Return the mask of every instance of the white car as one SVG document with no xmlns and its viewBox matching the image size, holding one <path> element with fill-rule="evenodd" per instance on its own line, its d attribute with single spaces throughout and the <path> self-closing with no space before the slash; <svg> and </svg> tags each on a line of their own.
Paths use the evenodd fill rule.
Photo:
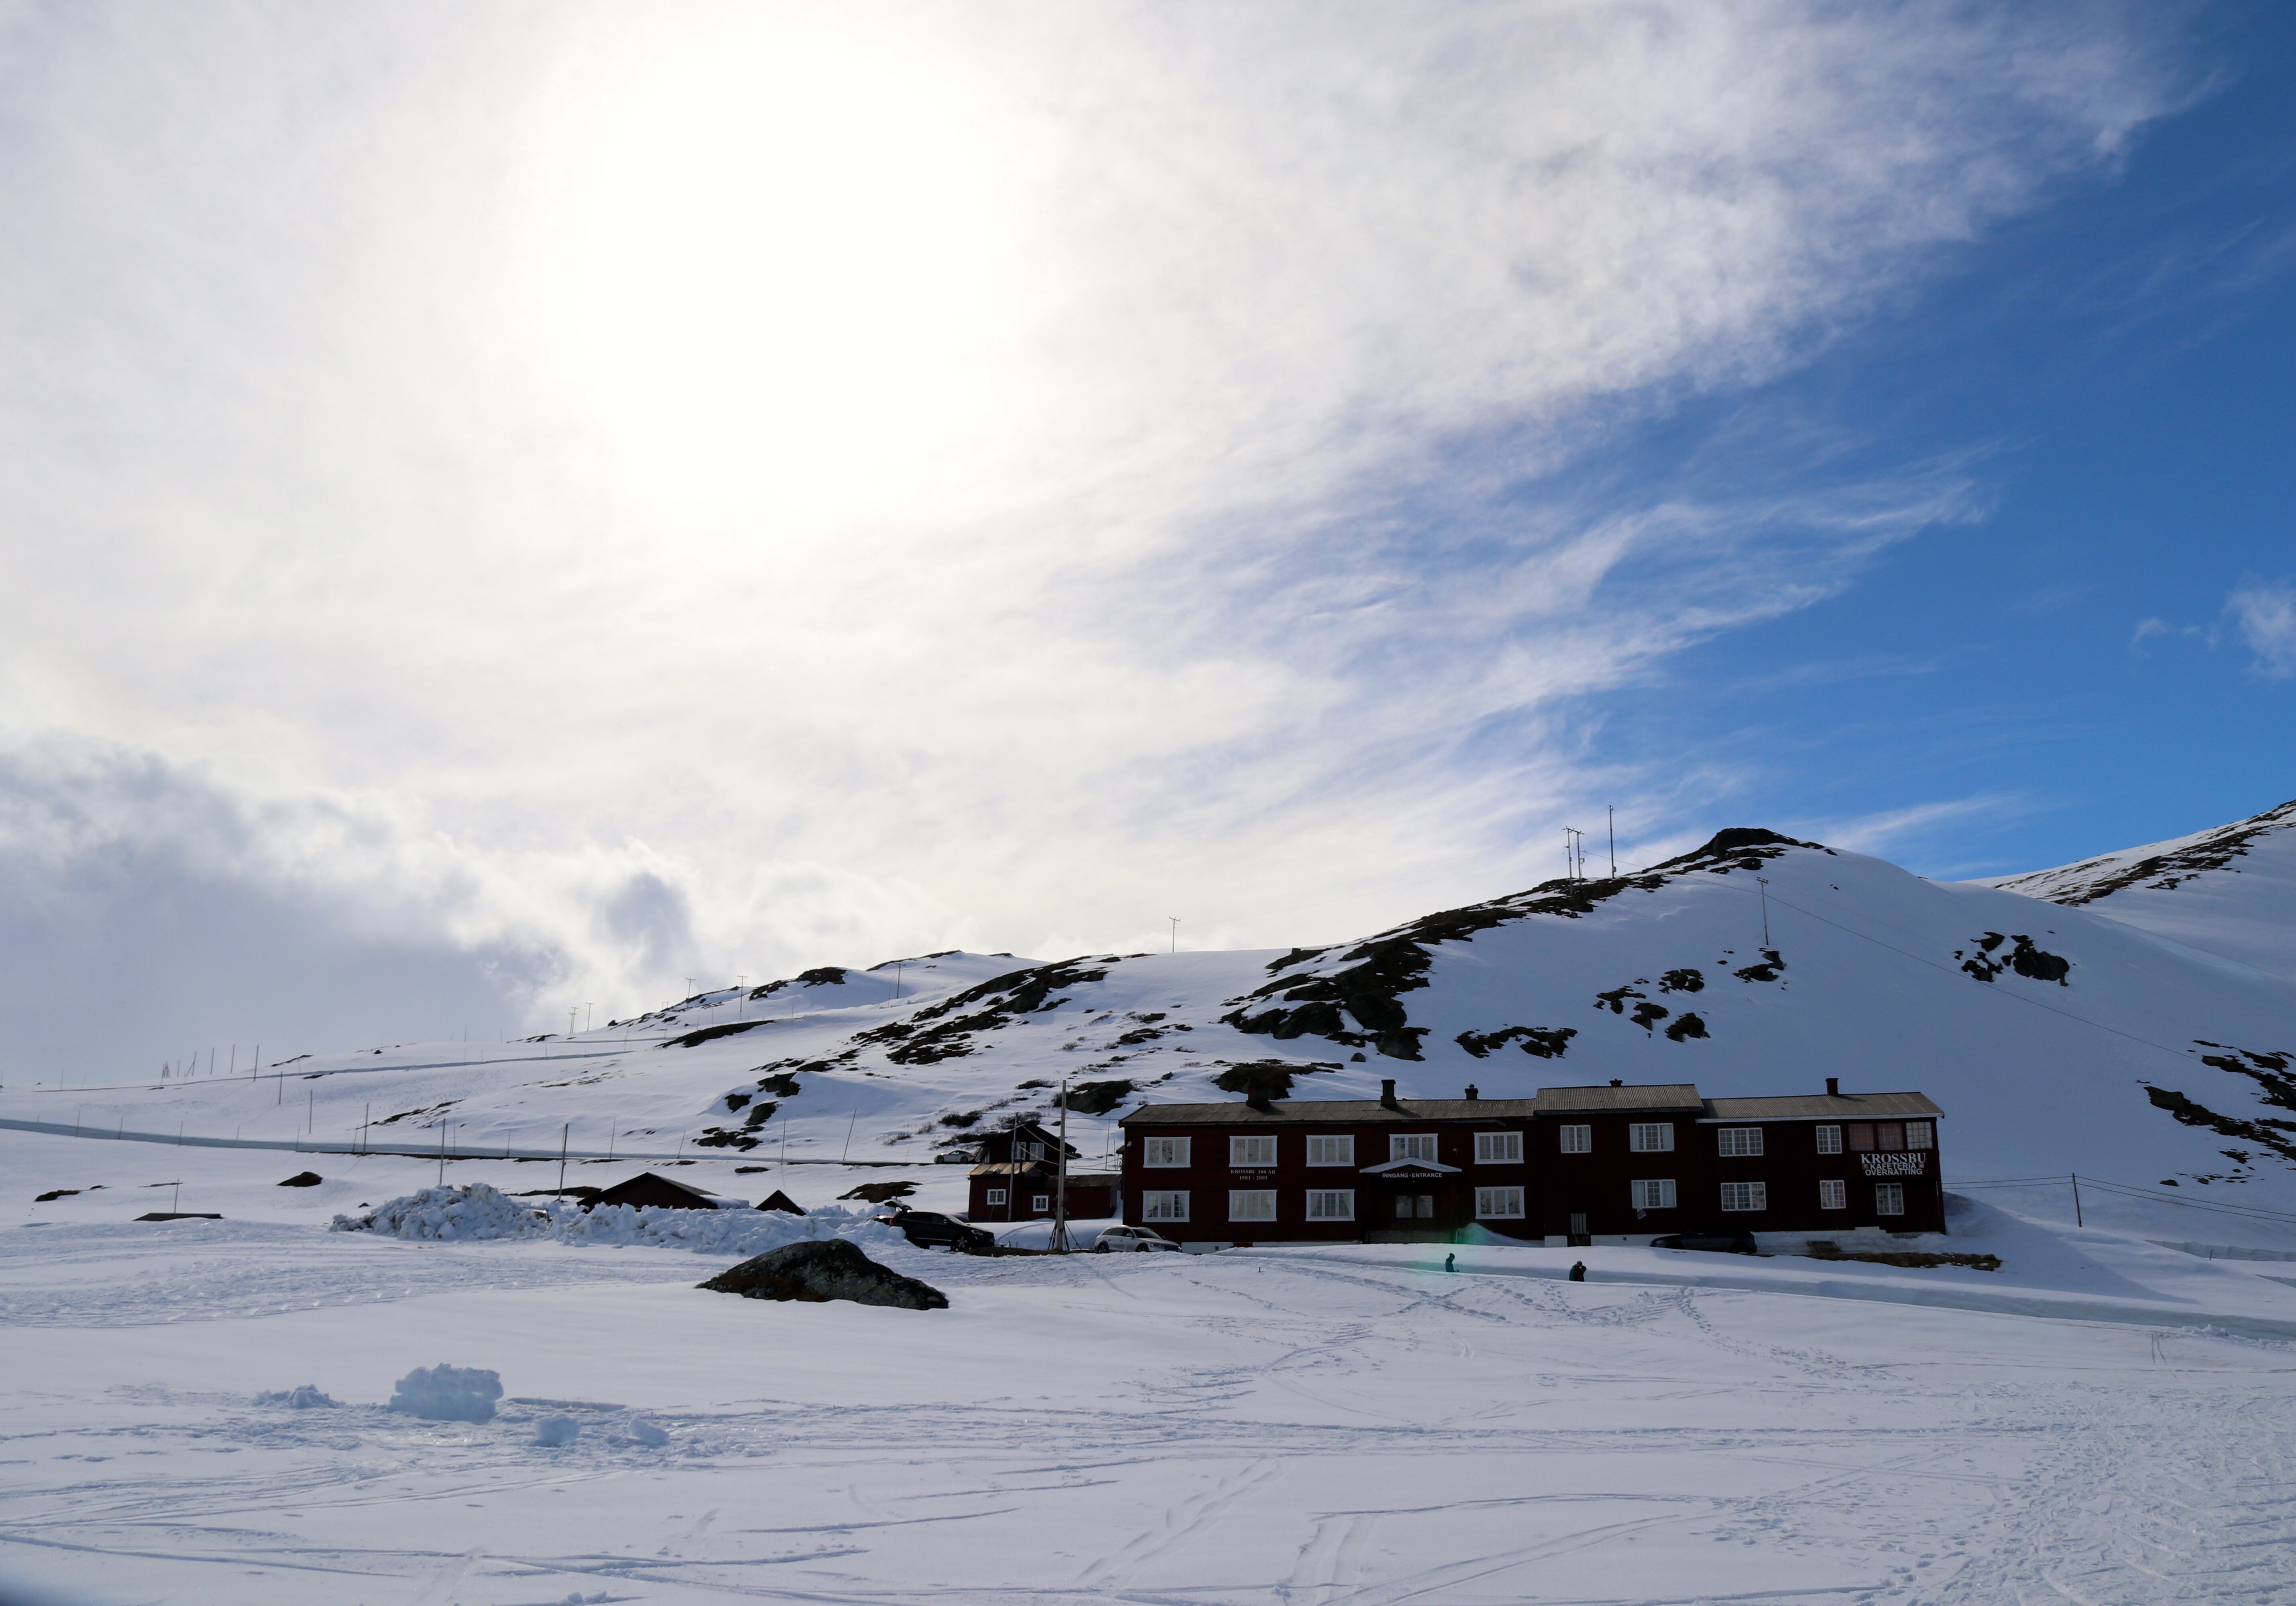
<svg viewBox="0 0 2296 1606">
<path fill-rule="evenodd" d="M 1126 1251 L 1178 1251 L 1178 1245 L 1144 1226 L 1116 1225 L 1101 1231 L 1092 1250 L 1097 1253 Z"/>
</svg>

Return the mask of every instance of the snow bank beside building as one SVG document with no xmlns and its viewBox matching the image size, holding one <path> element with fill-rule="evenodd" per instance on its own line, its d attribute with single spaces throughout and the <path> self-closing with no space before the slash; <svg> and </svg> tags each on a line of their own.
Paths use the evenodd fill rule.
<svg viewBox="0 0 2296 1606">
<path fill-rule="evenodd" d="M 840 1238 L 865 1246 L 887 1247 L 906 1243 L 900 1232 L 868 1216 L 830 1206 L 801 1218 L 775 1212 L 601 1206 L 586 1212 L 562 1201 L 543 1208 L 509 1196 L 486 1183 L 430 1188 L 385 1203 L 362 1216 L 336 1215 L 331 1231 L 372 1231 L 408 1240 L 472 1240 L 545 1238 L 571 1244 L 615 1247 L 638 1246 L 677 1248 L 714 1255 L 752 1256 L 791 1242 Z"/>
</svg>

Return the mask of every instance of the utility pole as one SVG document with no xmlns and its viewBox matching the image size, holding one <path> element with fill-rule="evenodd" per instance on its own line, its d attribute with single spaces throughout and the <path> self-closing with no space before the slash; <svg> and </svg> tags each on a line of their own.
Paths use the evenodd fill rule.
<svg viewBox="0 0 2296 1606">
<path fill-rule="evenodd" d="M 895 965 L 895 985 L 893 1001 L 898 1001 L 902 989 L 902 976 L 905 960 L 896 960 Z"/>
<path fill-rule="evenodd" d="M 439 1149 L 438 1180 L 439 1187 L 443 1187 L 444 1169 L 447 1145 L 446 1122 L 442 1116 L 439 1124 Z"/>
<path fill-rule="evenodd" d="M 258 1042 L 256 1046 L 254 1058 L 250 1068 L 250 1079 L 253 1080 L 259 1076 L 260 1055 L 260 1046 Z"/>
<path fill-rule="evenodd" d="M 2071 1182 L 2073 1197 L 2076 1207 L 2077 1227 L 2086 1227 L 2082 1213 L 2079 1189 L 2077 1174 L 2070 1174 Z"/>
<path fill-rule="evenodd" d="M 746 973 L 737 973 L 737 984 L 736 988 L 738 1007 L 737 1013 L 737 1019 L 746 1019 Z"/>
<path fill-rule="evenodd" d="M 1179 917 L 1167 917 L 1171 925 L 1170 943 L 1170 951 L 1173 955 L 1177 955 L 1177 928 L 1179 922 Z"/>
<path fill-rule="evenodd" d="M 1606 819 L 1609 839 L 1610 872 L 1611 878 L 1615 879 L 1618 874 L 1615 850 L 1615 806 L 1606 805 Z"/>
<path fill-rule="evenodd" d="M 563 1125 L 562 1131 L 562 1146 L 561 1166 L 558 1186 L 560 1193 L 563 1193 L 564 1174 L 567 1159 L 568 1137 L 570 1132 L 570 1122 Z"/>
<path fill-rule="evenodd" d="M 1767 951 L 1770 947 L 1771 942 L 1767 916 L 1767 888 L 1768 882 L 1767 877 L 1757 876 L 1762 910 L 1762 945 Z"/>
<path fill-rule="evenodd" d="M 1065 1207 L 1065 1190 L 1068 1143 L 1066 1140 L 1068 1083 L 1064 1078 L 1059 1091 L 1060 1115 L 1056 1149 L 1055 1216 L 1050 1248 L 1056 1253 L 1069 1252 L 1070 1246 L 1068 1234 Z"/>
</svg>

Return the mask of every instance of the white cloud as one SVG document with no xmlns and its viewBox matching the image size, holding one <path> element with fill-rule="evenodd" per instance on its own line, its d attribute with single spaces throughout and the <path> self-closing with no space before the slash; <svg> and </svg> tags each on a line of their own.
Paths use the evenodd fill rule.
<svg viewBox="0 0 2296 1606">
<path fill-rule="evenodd" d="M 2285 581 L 2270 584 L 2253 575 L 2245 577 L 2228 596 L 2225 607 L 2234 622 L 2243 643 L 2255 654 L 2255 669 L 2259 674 L 2276 679 L 2296 675 L 2296 585 Z"/>
<path fill-rule="evenodd" d="M 457 941 L 538 943 L 577 989 L 775 951 L 842 959 L 966 941 L 1022 948 L 1045 931 L 1138 932 L 1166 912 L 1267 942 L 1335 935 L 1546 871 L 1524 825 L 1587 795 L 1565 718 L 1571 698 L 1646 675 L 1682 645 L 1838 590 L 1874 548 L 1973 507 L 1950 471 L 1811 492 L 1539 488 L 1618 423 L 1777 372 L 2061 176 L 2105 161 L 2167 95 L 2132 12 L 1699 2 L 1675 5 L 855 6 L 32 10 L 0 34 L 0 195 L 20 247 L 0 274 L 0 694 L 18 735 L 65 731 L 205 765 L 311 875 L 388 839 L 390 872 L 326 871 L 331 894 Z"/>
</svg>

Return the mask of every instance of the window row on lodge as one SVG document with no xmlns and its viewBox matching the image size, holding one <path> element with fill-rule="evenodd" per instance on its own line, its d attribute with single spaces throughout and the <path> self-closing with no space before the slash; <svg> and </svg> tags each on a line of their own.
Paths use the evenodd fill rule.
<svg viewBox="0 0 2296 1606">
<path fill-rule="evenodd" d="M 1355 1223 L 1357 1219 L 1356 1189 L 1308 1189 L 1297 1216 L 1308 1222 Z M 1472 1219 L 1478 1223 L 1521 1221 L 1527 1218 L 1523 1187 L 1474 1187 Z M 1287 1217 L 1279 1212 L 1276 1190 L 1228 1190 L 1226 1219 L 1229 1223 L 1274 1223 Z M 1148 1224 L 1192 1223 L 1191 1191 L 1150 1189 L 1143 1190 L 1141 1222 Z M 1768 1185 L 1762 1182 L 1735 1182 L 1718 1185 L 1720 1214 L 1764 1214 L 1769 1210 Z M 1640 1212 L 1677 1209 L 1679 1195 L 1677 1178 L 1629 1180 L 1630 1206 Z M 1874 1214 L 1884 1223 L 1906 1215 L 1904 1183 L 1873 1182 Z M 1433 1196 L 1398 1192 L 1390 1196 L 1396 1207 L 1390 1213 L 1398 1220 L 1434 1219 Z M 1816 1184 L 1816 1207 L 1822 1212 L 1841 1212 L 1849 1209 L 1849 1182 L 1841 1179 L 1820 1179 Z M 1037 1196 L 1033 1207 L 1039 1215 L 1050 1209 L 1049 1196 Z"/>
<path fill-rule="evenodd" d="M 1534 1099 L 1481 1099 L 1472 1086 L 1462 1099 L 1399 1099 L 1390 1080 L 1378 1101 L 1302 1099 L 1144 1107 L 1127 1116 L 1120 1188 L 1124 1218 L 1200 1246 L 1295 1241 L 1447 1240 L 1471 1225 L 1522 1240 L 1630 1242 L 1720 1223 L 1761 1232 L 1840 1231 L 1871 1224 L 1899 1231 L 1943 1231 L 1943 1201 L 1937 1152 L 1939 1108 L 1920 1092 L 1843 1094 L 1831 1077 L 1824 1095 L 1708 1099 L 1692 1083 L 1541 1089 Z"/>
</svg>

